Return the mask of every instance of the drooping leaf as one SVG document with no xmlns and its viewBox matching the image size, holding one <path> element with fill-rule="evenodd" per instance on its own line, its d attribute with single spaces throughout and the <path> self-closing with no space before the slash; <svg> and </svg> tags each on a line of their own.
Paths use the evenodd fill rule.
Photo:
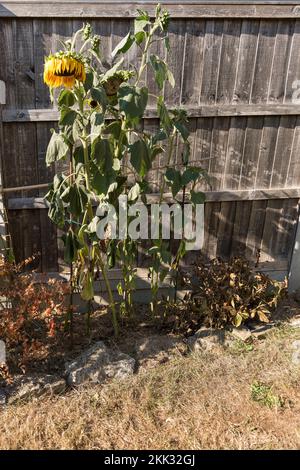
<svg viewBox="0 0 300 470">
<path fill-rule="evenodd" d="M 113 166 L 113 152 L 110 141 L 108 139 L 104 139 L 98 138 L 92 143 L 91 152 L 91 156 L 98 169 L 101 173 L 110 172 Z"/>
<path fill-rule="evenodd" d="M 59 125 L 64 126 L 72 126 L 77 116 L 77 112 L 74 110 L 64 105 L 61 108 L 60 112 L 60 116 Z"/>
<path fill-rule="evenodd" d="M 202 169 L 197 167 L 189 167 L 183 172 L 182 177 L 182 182 L 184 186 L 188 185 L 191 182 L 195 182 L 199 178 L 202 173 Z"/>
<path fill-rule="evenodd" d="M 105 196 L 111 191 L 113 191 L 113 185 L 116 181 L 116 174 L 112 169 L 110 172 L 102 173 L 94 162 L 92 161 L 90 165 L 91 177 L 91 184 L 92 188 L 97 195 L 101 196 Z"/>
<path fill-rule="evenodd" d="M 199 192 L 191 191 L 190 194 L 191 199 L 192 203 L 196 205 L 197 204 L 203 204 L 205 201 L 205 194 L 203 192 Z"/>
<path fill-rule="evenodd" d="M 102 111 L 104 112 L 106 108 L 108 103 L 107 96 L 104 89 L 102 85 L 98 85 L 97 87 L 93 87 L 90 91 L 92 99 L 98 102 L 102 107 Z"/>
<path fill-rule="evenodd" d="M 64 158 L 68 155 L 69 151 L 69 147 L 68 146 L 65 142 L 61 135 L 57 133 L 53 130 L 53 132 L 49 143 L 47 148 L 46 157 L 46 162 L 47 166 L 56 161 L 58 161 Z"/>
<path fill-rule="evenodd" d="M 134 41 L 134 37 L 130 31 L 119 43 L 114 49 L 112 52 L 112 58 L 115 58 L 120 52 L 124 53 L 128 51 L 132 45 Z"/>
<path fill-rule="evenodd" d="M 145 87 L 140 88 L 126 84 L 122 84 L 119 89 L 118 96 L 120 111 L 124 112 L 125 116 L 130 120 L 134 122 L 138 122 L 143 116 L 147 105 L 148 99 L 148 89 Z"/>
<path fill-rule="evenodd" d="M 60 107 L 64 105 L 64 106 L 68 107 L 72 107 L 75 103 L 76 99 L 73 92 L 71 90 L 67 89 L 63 89 L 60 93 L 58 99 L 58 104 Z"/>
<path fill-rule="evenodd" d="M 82 287 L 81 296 L 86 301 L 90 300 L 94 298 L 94 279 L 93 272 L 92 274 L 89 270 L 85 272 L 80 281 Z"/>
<path fill-rule="evenodd" d="M 69 264 L 75 261 L 76 260 L 77 252 L 80 247 L 80 245 L 73 231 L 69 230 L 62 238 L 64 242 L 65 249 L 64 250 L 64 258 L 65 262 Z"/>
<path fill-rule="evenodd" d="M 171 189 L 173 197 L 175 197 L 182 187 L 182 183 L 181 176 L 180 172 L 173 168 L 169 168 L 166 170 L 165 177 L 165 182 L 166 180 L 168 186 L 172 188 Z"/>
<path fill-rule="evenodd" d="M 103 131 L 104 134 L 112 134 L 115 139 L 119 139 L 120 134 L 121 130 L 121 122 L 119 121 L 113 121 L 104 128 Z"/>
<path fill-rule="evenodd" d="M 170 71 L 172 70 L 167 69 L 167 79 L 169 82 L 172 88 L 176 87 L 175 86 L 175 80 L 172 72 Z"/>
<path fill-rule="evenodd" d="M 73 157 L 77 166 L 79 164 L 84 164 L 84 153 L 83 148 L 82 146 L 77 146 L 73 152 Z"/>
<path fill-rule="evenodd" d="M 174 125 L 180 134 L 184 142 L 185 141 L 187 140 L 189 136 L 189 132 L 187 128 L 184 123 L 176 121 L 175 121 Z"/>
<path fill-rule="evenodd" d="M 160 90 L 162 89 L 165 82 L 167 80 L 169 81 L 172 87 L 174 87 L 175 83 L 173 75 L 169 69 L 166 63 L 156 55 L 154 55 L 154 54 L 150 56 L 150 63 L 153 69 L 155 76 L 155 80 Z"/>
<path fill-rule="evenodd" d="M 141 188 L 140 187 L 139 183 L 137 183 L 133 186 L 132 186 L 128 193 L 128 201 L 134 201 L 139 197 Z"/>
<path fill-rule="evenodd" d="M 138 31 L 140 32 L 136 32 L 134 38 L 135 36 L 135 41 L 138 45 L 143 44 L 141 43 L 145 40 L 146 36 L 146 35 L 145 31 Z"/>
<path fill-rule="evenodd" d="M 130 150 L 131 158 L 130 160 L 132 165 L 142 179 L 146 175 L 147 171 L 149 171 L 151 167 L 151 161 L 149 149 L 147 145 L 144 140 L 139 140 L 130 145 Z"/>
<path fill-rule="evenodd" d="M 160 124 L 162 128 L 166 133 L 168 136 L 173 128 L 171 118 L 164 102 L 164 100 L 162 96 L 160 96 L 157 101 L 157 107 L 158 115 L 160 119 Z"/>
<path fill-rule="evenodd" d="M 135 17 L 134 26 L 134 34 L 136 34 L 140 32 L 144 32 L 146 26 L 150 24 L 150 19 L 148 15 L 149 14 L 143 13 L 136 18 Z"/>
<path fill-rule="evenodd" d="M 87 92 L 92 88 L 94 79 L 94 75 L 92 71 L 88 71 L 86 74 L 86 79 L 83 85 L 86 92 Z"/>
<path fill-rule="evenodd" d="M 104 116 L 102 113 L 98 113 L 96 112 L 91 115 L 91 138 L 92 142 L 97 138 L 100 136 L 103 126 L 104 122 Z"/>
</svg>

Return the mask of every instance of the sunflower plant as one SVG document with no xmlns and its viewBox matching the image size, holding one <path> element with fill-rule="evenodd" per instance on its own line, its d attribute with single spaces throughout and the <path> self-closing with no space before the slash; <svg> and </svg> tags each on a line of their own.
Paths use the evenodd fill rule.
<svg viewBox="0 0 300 470">
<path fill-rule="evenodd" d="M 72 291 L 78 288 L 83 298 L 91 305 L 94 295 L 94 283 L 98 272 L 102 273 L 109 299 L 115 333 L 118 334 L 118 316 L 133 313 L 133 294 L 136 276 L 135 260 L 139 242 L 126 238 L 122 240 L 109 239 L 109 230 L 105 239 L 100 241 L 96 234 L 99 219 L 95 214 L 94 207 L 108 202 L 114 205 L 118 215 L 118 197 L 122 194 L 128 195 L 128 204 L 132 204 L 140 198 L 144 201 L 149 188 L 148 176 L 160 154 L 167 151 L 167 164 L 160 193 L 162 202 L 165 187 L 173 187 L 172 175 L 167 173 L 172 164 L 178 138 L 183 142 L 183 160 L 185 171 L 189 172 L 189 145 L 186 115 L 183 110 L 168 110 L 164 102 L 163 91 L 166 81 L 174 87 L 174 78 L 165 61 L 151 52 L 151 45 L 158 40 L 164 41 L 165 47 L 169 47 L 167 31 L 169 22 L 169 14 L 158 5 L 153 20 L 146 11 L 139 10 L 134 22 L 134 29 L 127 34 L 113 51 L 110 57 L 104 57 L 101 48 L 101 38 L 94 34 L 89 24 L 83 26 L 71 40 L 64 42 L 62 50 L 50 55 L 45 59 L 44 80 L 51 90 L 61 88 L 57 101 L 60 116 L 57 130 L 53 130 L 46 155 L 47 166 L 62 160 L 69 162 L 65 170 L 56 173 L 51 188 L 45 197 L 48 203 L 50 219 L 64 232 L 65 261 L 70 265 Z M 148 253 L 152 261 L 149 270 L 153 297 L 152 302 L 153 309 L 157 304 L 158 285 L 168 272 L 176 270 L 178 260 L 184 253 L 184 241 L 180 245 L 179 251 L 174 256 L 163 240 L 153 240 Z M 149 90 L 144 84 L 146 69 L 152 69 L 159 92 L 152 97 L 156 100 L 160 126 L 154 135 L 142 130 L 141 124 L 148 104 Z M 117 263 L 122 268 L 123 279 L 117 287 L 122 301 L 117 305 L 114 299 L 107 271 Z M 141 60 L 139 68 L 123 69 L 124 55 L 134 46 L 141 49 Z M 193 181 L 203 176 L 201 169 L 194 169 Z M 72 305 L 70 305 L 67 325 L 72 325 Z M 183 178 L 177 192 L 188 184 L 188 178 Z"/>
</svg>

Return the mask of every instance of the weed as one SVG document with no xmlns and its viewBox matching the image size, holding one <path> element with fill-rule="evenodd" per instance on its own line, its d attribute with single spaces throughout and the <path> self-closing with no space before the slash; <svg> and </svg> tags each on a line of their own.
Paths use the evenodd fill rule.
<svg viewBox="0 0 300 470">
<path fill-rule="evenodd" d="M 281 408 L 284 406 L 284 402 L 283 398 L 275 394 L 272 389 L 272 386 L 259 381 L 255 381 L 251 386 L 251 396 L 252 400 L 257 402 L 269 408 Z"/>
</svg>

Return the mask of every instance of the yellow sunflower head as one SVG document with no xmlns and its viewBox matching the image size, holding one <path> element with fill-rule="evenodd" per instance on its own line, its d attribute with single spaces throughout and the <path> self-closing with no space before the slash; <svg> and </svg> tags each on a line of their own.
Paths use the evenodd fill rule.
<svg viewBox="0 0 300 470">
<path fill-rule="evenodd" d="M 85 81 L 86 77 L 85 67 L 83 61 L 79 55 L 70 51 L 61 51 L 53 55 L 48 56 L 45 60 L 44 71 L 44 82 L 51 88 L 63 86 L 67 88 L 72 88 L 74 85 L 76 80 L 83 82 Z"/>
</svg>

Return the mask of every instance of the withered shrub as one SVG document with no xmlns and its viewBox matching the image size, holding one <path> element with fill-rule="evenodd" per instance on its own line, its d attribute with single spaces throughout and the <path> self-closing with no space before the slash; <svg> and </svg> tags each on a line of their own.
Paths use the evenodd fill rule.
<svg viewBox="0 0 300 470">
<path fill-rule="evenodd" d="M 196 330 L 202 325 L 219 328 L 230 326 L 238 327 L 243 323 L 252 320 L 266 323 L 270 321 L 272 313 L 286 293 L 286 283 L 273 280 L 266 275 L 255 271 L 246 259 L 234 258 L 229 261 L 224 261 L 220 259 L 215 259 L 208 262 L 198 261 L 191 272 L 181 272 L 181 289 L 191 289 L 185 296 L 183 301 L 176 307 L 172 306 L 172 317 L 175 321 L 174 329 L 184 332 L 191 332 Z"/>
<path fill-rule="evenodd" d="M 0 338 L 4 340 L 10 361 L 18 369 L 25 370 L 27 362 L 41 356 L 46 345 L 54 339 L 58 328 L 61 324 L 66 312 L 64 304 L 64 296 L 69 288 L 60 281 L 54 280 L 36 283 L 33 272 L 25 272 L 25 268 L 33 259 L 29 259 L 18 264 L 5 261 L 1 256 L 0 261 Z"/>
</svg>

